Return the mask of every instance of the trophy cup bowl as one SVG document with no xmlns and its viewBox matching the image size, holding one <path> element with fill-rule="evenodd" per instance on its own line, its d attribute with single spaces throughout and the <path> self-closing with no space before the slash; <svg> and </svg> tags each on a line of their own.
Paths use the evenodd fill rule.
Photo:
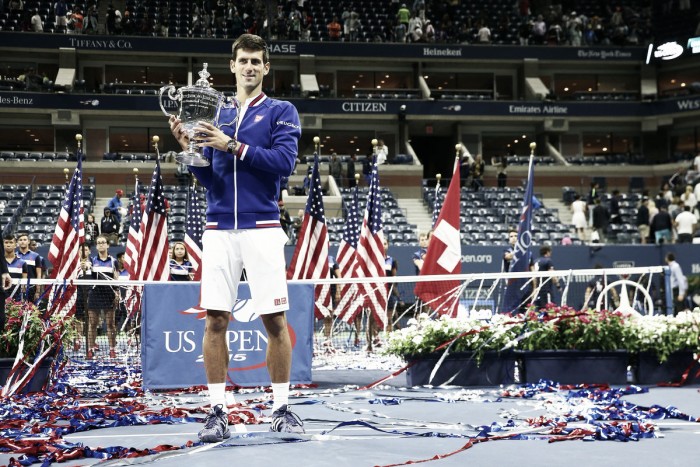
<svg viewBox="0 0 700 467">
<path fill-rule="evenodd" d="M 199 72 L 200 79 L 193 85 L 182 87 L 177 89 L 172 85 L 161 87 L 159 94 L 159 103 L 162 111 L 168 117 L 172 115 L 164 106 L 164 95 L 171 101 L 176 103 L 178 111 L 176 117 L 181 120 L 189 140 L 188 149 L 180 153 L 176 157 L 177 162 L 192 166 L 203 167 L 211 164 L 199 151 L 196 145 L 194 128 L 198 126 L 201 121 L 216 125 L 223 100 L 223 94 L 213 89 L 207 79 L 210 75 L 207 71 L 207 63 L 203 63 L 203 70 Z"/>
</svg>

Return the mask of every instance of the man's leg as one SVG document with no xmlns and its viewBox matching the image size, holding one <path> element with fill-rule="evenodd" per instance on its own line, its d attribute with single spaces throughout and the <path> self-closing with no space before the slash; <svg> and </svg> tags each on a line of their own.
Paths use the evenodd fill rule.
<svg viewBox="0 0 700 467">
<path fill-rule="evenodd" d="M 286 317 L 284 311 L 279 313 L 263 314 L 261 318 L 268 335 L 268 344 L 266 360 L 271 380 L 273 384 L 284 383 L 289 383 L 290 379 L 292 351 L 291 342 L 288 330 Z"/>
<path fill-rule="evenodd" d="M 225 380 L 228 367 L 229 357 L 226 339 L 226 334 L 230 317 L 230 312 L 212 310 L 208 310 L 207 312 L 203 342 L 203 356 L 206 375 L 208 384 L 225 384 Z"/>
<path fill-rule="evenodd" d="M 228 427 L 227 404 L 225 390 L 225 381 L 229 359 L 226 338 L 226 333 L 230 314 L 224 311 L 208 310 L 205 325 L 205 329 L 203 341 L 203 356 L 209 392 L 211 408 L 205 419 L 205 427 L 197 434 L 201 442 L 220 442 L 230 437 L 230 431 Z"/>
</svg>

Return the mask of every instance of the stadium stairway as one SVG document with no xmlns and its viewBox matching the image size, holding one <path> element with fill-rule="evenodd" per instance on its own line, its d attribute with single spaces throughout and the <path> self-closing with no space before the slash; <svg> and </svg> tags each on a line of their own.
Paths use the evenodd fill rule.
<svg viewBox="0 0 700 467">
<path fill-rule="evenodd" d="M 414 198 L 399 198 L 397 201 L 400 208 L 405 212 L 408 223 L 416 225 L 418 229 L 417 236 L 421 233 L 428 232 L 432 227 L 432 214 L 428 209 L 422 199 Z"/>
<path fill-rule="evenodd" d="M 570 206 L 566 205 L 561 199 L 557 198 L 543 198 L 543 204 L 549 209 L 557 209 L 558 211 L 560 222 L 565 225 L 568 226 L 571 233 L 574 234 L 576 233 L 572 225 L 572 212 Z M 585 238 L 580 240 L 586 240 L 590 238 L 591 229 L 587 227 L 585 231 Z"/>
</svg>

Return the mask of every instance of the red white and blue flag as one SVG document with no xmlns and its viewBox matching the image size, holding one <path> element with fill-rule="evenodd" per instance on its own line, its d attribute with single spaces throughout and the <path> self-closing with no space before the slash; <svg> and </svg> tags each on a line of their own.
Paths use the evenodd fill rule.
<svg viewBox="0 0 700 467">
<path fill-rule="evenodd" d="M 184 241 L 190 262 L 192 265 L 195 281 L 200 281 L 202 272 L 201 263 L 202 265 L 202 238 L 204 226 L 204 221 L 202 215 L 202 211 L 197 193 L 196 186 L 192 186 L 189 191 L 188 199 L 186 223 L 186 232 Z"/>
<path fill-rule="evenodd" d="M 52 278 L 67 281 L 75 279 L 80 271 L 79 258 L 79 247 L 84 241 L 84 218 L 82 172 L 82 154 L 79 149 L 77 156 L 77 166 L 67 187 L 64 200 L 60 212 L 50 248 L 48 257 L 53 266 Z M 57 285 L 53 287 L 50 296 L 51 304 L 51 314 L 57 313 L 62 316 L 66 315 L 71 311 L 74 300 L 70 300 L 75 292 L 75 287 L 63 288 Z"/>
<path fill-rule="evenodd" d="M 167 234 L 167 214 L 159 160 L 157 158 L 139 229 L 141 239 L 136 259 L 134 278 L 138 280 L 148 280 L 167 281 L 169 277 L 169 246 Z"/>
<path fill-rule="evenodd" d="M 140 232 L 140 225 L 142 217 L 142 213 L 139 192 L 139 182 L 137 177 L 135 184 L 134 191 L 131 203 L 131 210 L 129 230 L 123 259 L 125 268 L 128 271 L 131 278 L 135 278 L 135 265 L 138 259 L 138 253 L 141 239 Z"/>
<path fill-rule="evenodd" d="M 461 270 L 460 212 L 460 185 L 459 160 L 455 160 L 453 175 L 442 208 L 437 218 L 424 261 L 423 266 L 420 271 L 420 276 L 435 275 L 460 274 Z M 433 282 L 418 282 L 415 288 L 415 294 L 427 305 L 440 314 L 446 314 L 456 318 L 459 302 L 459 296 L 458 291 L 460 283 L 458 280 L 442 280 Z"/>
<path fill-rule="evenodd" d="M 329 279 L 330 272 L 328 262 L 328 235 L 319 170 L 318 155 L 315 155 L 306 207 L 296 246 L 287 274 L 287 279 Z M 320 319 L 331 316 L 331 307 L 330 284 L 315 285 L 315 314 Z"/>
<path fill-rule="evenodd" d="M 346 213 L 343 234 L 336 256 L 336 261 L 338 265 L 340 277 L 347 278 L 355 277 L 356 255 L 356 251 L 359 240 L 360 231 L 359 214 L 359 201 L 358 188 L 356 185 L 352 191 L 352 195 L 350 201 L 346 205 Z M 343 284 L 340 291 L 340 300 L 336 307 L 339 318 L 347 322 L 352 322 L 362 309 L 363 301 L 357 297 L 358 293 L 358 288 L 356 283 L 350 281 Z"/>
<path fill-rule="evenodd" d="M 381 200 L 379 185 L 379 177 L 375 154 L 372 158 L 372 168 L 369 187 L 368 199 L 356 253 L 356 260 L 355 277 L 364 278 L 385 277 L 385 258 L 383 229 L 382 225 Z M 387 326 L 387 289 L 384 283 L 363 283 L 358 284 L 359 292 L 364 299 L 364 307 L 369 309 L 375 320 L 382 330 Z"/>
</svg>

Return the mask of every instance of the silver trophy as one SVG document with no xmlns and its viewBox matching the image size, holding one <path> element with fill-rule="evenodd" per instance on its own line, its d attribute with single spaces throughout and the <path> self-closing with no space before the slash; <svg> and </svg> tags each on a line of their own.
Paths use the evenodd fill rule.
<svg viewBox="0 0 700 467">
<path fill-rule="evenodd" d="M 203 69 L 198 73 L 200 77 L 195 84 L 177 89 L 173 85 L 165 86 L 160 89 L 159 103 L 162 111 L 167 117 L 172 115 L 165 109 L 163 96 L 167 93 L 167 97 L 171 100 L 179 103 L 177 118 L 181 120 L 189 139 L 189 146 L 187 150 L 180 153 L 175 157 L 177 161 L 186 165 L 202 167 L 211 164 L 198 150 L 196 145 L 194 128 L 198 126 L 198 122 L 205 122 L 216 125 L 221 107 L 225 96 L 211 87 L 208 80 L 210 74 L 207 70 L 208 63 L 203 63 Z"/>
</svg>

